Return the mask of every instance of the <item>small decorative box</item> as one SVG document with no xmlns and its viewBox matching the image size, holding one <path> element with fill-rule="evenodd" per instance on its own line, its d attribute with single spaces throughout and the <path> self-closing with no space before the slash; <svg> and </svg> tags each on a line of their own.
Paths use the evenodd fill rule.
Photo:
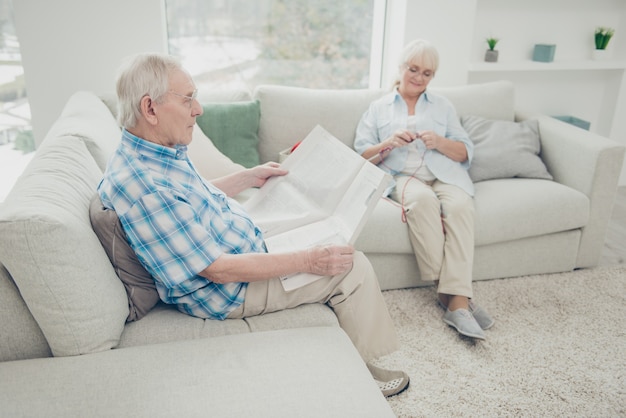
<svg viewBox="0 0 626 418">
<path fill-rule="evenodd" d="M 556 45 L 552 44 L 536 44 L 534 47 L 533 57 L 533 61 L 544 62 L 552 62 L 554 58 L 555 53 Z"/>
</svg>

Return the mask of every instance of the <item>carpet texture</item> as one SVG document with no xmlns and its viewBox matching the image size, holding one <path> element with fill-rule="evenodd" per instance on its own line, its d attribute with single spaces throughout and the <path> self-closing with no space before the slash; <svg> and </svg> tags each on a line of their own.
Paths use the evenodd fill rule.
<svg viewBox="0 0 626 418">
<path fill-rule="evenodd" d="M 381 366 L 405 370 L 411 376 L 411 384 L 407 391 L 387 400 L 398 417 L 626 417 L 626 265 L 579 270 L 573 272 L 474 282 L 474 297 L 496 320 L 496 324 L 488 331 L 486 341 L 476 341 L 460 336 L 442 321 L 443 310 L 436 305 L 434 288 L 421 288 L 387 291 L 384 295 L 401 340 L 401 350 L 378 361 Z"/>
</svg>

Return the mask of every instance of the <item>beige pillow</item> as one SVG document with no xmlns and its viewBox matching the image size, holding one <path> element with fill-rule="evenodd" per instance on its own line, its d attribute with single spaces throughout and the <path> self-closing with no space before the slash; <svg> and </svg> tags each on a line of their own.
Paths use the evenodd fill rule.
<svg viewBox="0 0 626 418">
<path fill-rule="evenodd" d="M 46 338 L 54 356 L 69 356 L 108 350 L 118 345 L 128 314 L 128 305 L 124 287 L 116 275 L 98 239 L 91 228 L 88 211 L 89 202 L 101 177 L 102 173 L 82 140 L 70 135 L 56 138 L 48 137 L 40 146 L 37 152 L 0 208 L 0 261 L 11 274 L 23 298 Z"/>
<path fill-rule="evenodd" d="M 235 163 L 219 151 L 212 142 L 203 132 L 197 124 L 193 128 L 192 141 L 188 147 L 188 155 L 194 165 L 201 176 L 208 180 L 211 180 L 246 169 L 242 165 Z"/>
<path fill-rule="evenodd" d="M 129 245 L 120 221 L 115 211 L 103 207 L 99 194 L 95 193 L 90 202 L 89 213 L 92 227 L 99 239 L 117 275 L 124 285 L 128 297 L 129 311 L 127 322 L 139 320 L 149 312 L 160 300 L 154 280 L 139 261 L 135 253 Z"/>
</svg>

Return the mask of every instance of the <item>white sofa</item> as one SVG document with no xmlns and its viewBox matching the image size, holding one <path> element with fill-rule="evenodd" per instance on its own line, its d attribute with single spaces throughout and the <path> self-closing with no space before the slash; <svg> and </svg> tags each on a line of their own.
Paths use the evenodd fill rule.
<svg viewBox="0 0 626 418">
<path fill-rule="evenodd" d="M 88 206 L 107 160 L 119 141 L 120 131 L 113 117 L 115 102 L 88 92 L 77 92 L 70 100 L 0 209 L 0 416 L 170 416 L 176 413 L 194 416 L 390 416 L 394 415 L 328 306 L 313 305 L 243 320 L 210 321 L 190 317 L 160 303 L 141 320 L 127 323 L 128 307 L 126 293 L 89 223 Z M 599 258 L 625 149 L 614 142 L 548 117 L 514 113 L 514 92 L 512 84 L 501 82 L 440 90 L 453 101 L 460 113 L 506 120 L 538 117 L 541 131 L 542 157 L 555 181 L 512 178 L 476 183 L 476 245 L 475 280 L 568 270 L 595 265 Z M 347 144 L 351 144 L 358 119 L 370 101 L 384 93 L 371 90 L 315 90 L 261 85 L 253 94 L 230 92 L 202 96 L 202 100 L 259 100 L 262 113 L 258 130 L 260 161 L 277 160 L 279 152 L 303 137 L 318 123 Z M 384 290 L 421 285 L 405 225 L 401 222 L 397 206 L 382 199 L 355 246 L 370 258 Z M 190 146 L 190 156 L 205 176 L 240 168 L 215 152 L 209 141 L 199 138 Z"/>
<path fill-rule="evenodd" d="M 489 279 L 566 271 L 598 265 L 624 155 L 624 147 L 611 140 L 570 125 L 545 115 L 516 111 L 513 83 L 504 81 L 474 85 L 433 89 L 449 98 L 456 107 L 459 117 L 474 115 L 490 119 L 507 121 L 538 120 L 541 140 L 541 158 L 555 181 L 523 178 L 512 178 L 483 181 L 475 184 L 475 247 L 474 280 Z M 260 101 L 259 151 L 262 161 L 275 160 L 277 153 L 293 144 L 295 138 L 302 138 L 318 123 L 347 145 L 352 146 L 357 123 L 370 102 L 385 92 L 371 90 L 325 91 L 273 86 L 260 86 L 253 96 Z M 374 266 L 384 290 L 422 285 L 406 226 L 402 221 L 398 207 L 387 200 L 381 200 L 371 219 L 362 232 L 356 246 L 365 253 Z"/>
</svg>

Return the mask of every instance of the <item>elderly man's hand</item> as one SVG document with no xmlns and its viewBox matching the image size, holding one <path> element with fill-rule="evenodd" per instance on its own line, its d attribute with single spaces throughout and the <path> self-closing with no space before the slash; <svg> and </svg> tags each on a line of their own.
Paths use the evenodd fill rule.
<svg viewBox="0 0 626 418">
<path fill-rule="evenodd" d="M 307 270 L 311 273 L 323 276 L 332 276 L 346 272 L 352 268 L 354 252 L 353 246 L 326 245 L 328 246 L 318 246 L 312 247 L 306 250 Z"/>
<path fill-rule="evenodd" d="M 248 172 L 250 176 L 251 187 L 260 187 L 264 185 L 268 179 L 274 176 L 281 176 L 286 175 L 288 171 L 280 168 L 280 164 L 273 162 L 269 162 L 249 169 Z"/>
</svg>

